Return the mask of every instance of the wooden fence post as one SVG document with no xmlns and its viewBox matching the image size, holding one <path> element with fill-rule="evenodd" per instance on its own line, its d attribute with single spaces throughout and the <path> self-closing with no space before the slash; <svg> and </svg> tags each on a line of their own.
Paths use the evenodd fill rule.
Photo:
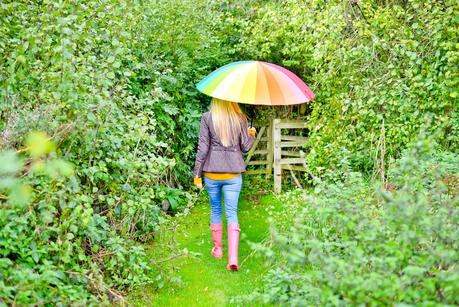
<svg viewBox="0 0 459 307">
<path fill-rule="evenodd" d="M 267 139 L 267 161 L 268 163 L 266 167 L 267 168 L 267 172 L 266 177 L 267 179 L 271 177 L 273 169 L 273 121 L 271 118 L 270 121 L 268 128 Z"/>
<path fill-rule="evenodd" d="M 274 166 L 273 164 L 274 172 L 274 193 L 281 193 L 281 177 L 282 173 L 281 162 L 281 129 L 276 126 L 280 123 L 280 119 L 273 119 L 272 132 L 273 154 Z"/>
</svg>

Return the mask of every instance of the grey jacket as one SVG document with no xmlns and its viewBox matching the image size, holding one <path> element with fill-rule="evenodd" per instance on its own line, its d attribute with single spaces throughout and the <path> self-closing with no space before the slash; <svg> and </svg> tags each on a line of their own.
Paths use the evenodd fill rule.
<svg viewBox="0 0 459 307">
<path fill-rule="evenodd" d="M 244 128 L 240 136 L 240 143 L 234 146 L 225 147 L 221 142 L 213 127 L 211 111 L 204 113 L 201 119 L 199 139 L 198 147 L 193 174 L 194 177 L 201 177 L 203 172 L 226 173 L 241 173 L 245 171 L 245 164 L 243 158 L 243 154 L 249 151 L 254 142 L 254 137 L 248 133 L 247 129 Z"/>
</svg>

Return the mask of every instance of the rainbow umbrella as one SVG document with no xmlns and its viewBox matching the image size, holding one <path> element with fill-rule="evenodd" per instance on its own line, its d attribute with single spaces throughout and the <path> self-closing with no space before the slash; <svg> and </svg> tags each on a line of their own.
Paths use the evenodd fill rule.
<svg viewBox="0 0 459 307">
<path fill-rule="evenodd" d="M 259 105 L 287 105 L 303 103 L 313 100 L 315 95 L 311 90 L 300 78 L 290 71 L 280 66 L 271 63 L 259 61 L 238 61 L 221 67 L 214 71 L 197 84 L 197 89 L 203 93 L 212 97 L 235 102 Z"/>
</svg>

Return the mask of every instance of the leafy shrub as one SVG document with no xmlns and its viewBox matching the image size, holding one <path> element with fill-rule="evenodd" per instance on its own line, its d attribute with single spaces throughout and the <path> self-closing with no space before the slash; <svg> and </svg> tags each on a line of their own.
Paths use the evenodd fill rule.
<svg viewBox="0 0 459 307">
<path fill-rule="evenodd" d="M 55 157 L 53 143 L 42 133 L 33 133 L 27 140 L 27 155 L 18 156 L 14 151 L 3 152 L 0 156 L 0 191 L 2 199 L 2 210 L 0 210 L 0 297 L 2 302 L 9 304 L 51 304 L 65 303 L 92 304 L 101 299 L 107 299 L 109 294 L 121 297 L 114 288 L 121 289 L 128 286 L 149 282 L 147 260 L 142 248 L 114 233 L 105 217 L 94 212 L 90 198 L 81 193 L 81 185 L 77 182 L 72 165 Z M 98 298 L 94 293 L 100 293 Z"/>
<path fill-rule="evenodd" d="M 161 210 L 178 211 L 194 199 L 183 187 L 189 186 L 194 148 L 203 102 L 198 98 L 194 85 L 210 68 L 222 64 L 226 59 L 224 50 L 216 47 L 225 36 L 224 32 L 213 33 L 212 29 L 218 24 L 220 14 L 214 5 L 193 1 L 178 5 L 172 1 L 153 1 L 127 2 L 115 0 L 73 2 L 31 1 L 1 2 L 0 11 L 2 22 L 0 29 L 0 110 L 1 148 L 10 150 L 0 157 L 0 166 L 9 172 L 1 192 L 1 240 L 2 281 L 0 299 L 8 303 L 37 304 L 67 302 L 87 303 L 119 296 L 119 291 L 149 281 L 149 268 L 139 243 L 152 239 L 162 220 Z M 55 146 L 51 156 L 40 154 L 45 175 L 29 171 L 32 154 L 28 149 L 25 138 L 31 131 L 44 131 Z M 72 175 L 61 177 L 59 172 L 72 164 Z M 21 189 L 32 189 L 29 195 Z M 22 199 L 22 206 L 14 204 Z M 64 160 L 54 160 L 57 155 Z"/>
<path fill-rule="evenodd" d="M 311 192 L 295 191 L 282 196 L 288 218 L 283 218 L 284 212 L 273 218 L 274 224 L 275 249 L 258 246 L 268 257 L 268 263 L 276 266 L 265 276 L 266 286 L 245 299 L 250 301 L 295 306 L 322 305 L 353 305 L 357 304 L 390 305 L 395 303 L 414 304 L 459 304 L 459 290 L 459 199 L 457 195 L 459 188 L 459 155 L 433 150 L 430 141 L 424 140 L 417 143 L 398 160 L 394 162 L 389 172 L 389 190 L 368 183 L 360 173 L 349 173 L 345 181 L 319 185 Z"/>
<path fill-rule="evenodd" d="M 453 1 L 437 2 L 413 1 L 308 1 L 306 5 L 297 1 L 135 1 L 104 0 L 71 2 L 39 1 L 8 1 L 0 3 L 0 59 L 1 199 L 0 299 L 7 303 L 37 304 L 74 302 L 84 304 L 119 296 L 118 291 L 151 280 L 140 243 L 153 238 L 162 220 L 160 209 L 178 210 L 194 199 L 188 190 L 200 115 L 206 103 L 194 88 L 196 82 L 215 68 L 234 60 L 261 59 L 281 64 L 298 73 L 318 93 L 316 101 L 303 111 L 309 114 L 310 137 L 308 162 L 318 174 L 330 166 L 341 173 L 332 179 L 344 178 L 349 170 L 371 171 L 378 143 L 385 136 L 388 157 L 397 157 L 419 128 L 426 114 L 430 114 L 443 133 L 437 139 L 442 147 L 457 150 L 458 120 L 457 103 L 457 4 Z M 274 114 L 284 113 L 285 109 L 248 108 L 261 122 Z M 456 195 L 457 177 L 448 171 L 443 180 L 447 186 L 449 195 Z M 53 142 L 44 141 L 43 135 L 34 134 L 28 142 L 25 138 L 31 131 L 44 131 Z M 381 202 L 381 197 L 361 192 L 360 197 Z M 395 187 L 406 176 L 391 174 Z M 349 189 L 347 183 L 318 189 Z M 452 158 L 444 155 L 441 170 Z M 356 178 L 356 188 L 368 188 Z M 436 185 L 437 179 L 431 176 L 431 184 Z M 382 134 L 383 120 L 386 134 Z"/>
<path fill-rule="evenodd" d="M 458 114 L 457 110 L 459 77 L 458 67 L 459 53 L 458 16 L 459 6 L 457 1 L 325 1 L 321 0 L 293 1 L 269 1 L 254 7 L 252 13 L 241 17 L 234 24 L 241 31 L 240 39 L 234 47 L 234 55 L 241 59 L 256 58 L 280 64 L 297 73 L 317 94 L 316 100 L 309 105 L 307 126 L 309 130 L 308 155 L 307 160 L 314 172 L 319 173 L 331 167 L 339 169 L 342 149 L 348 150 L 350 166 L 356 171 L 372 172 L 379 141 L 383 139 L 386 144 L 385 154 L 389 157 L 399 158 L 401 151 L 417 134 L 426 116 L 432 117 L 432 131 L 440 128 L 442 133 L 437 140 L 441 145 L 457 152 L 458 148 Z M 290 110 L 282 116 L 293 116 Z"/>
</svg>

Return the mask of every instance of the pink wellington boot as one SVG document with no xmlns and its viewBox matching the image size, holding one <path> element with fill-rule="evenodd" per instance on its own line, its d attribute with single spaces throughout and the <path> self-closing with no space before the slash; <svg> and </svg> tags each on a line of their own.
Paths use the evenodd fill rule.
<svg viewBox="0 0 459 307">
<path fill-rule="evenodd" d="M 228 264 L 227 269 L 230 270 L 238 271 L 239 270 L 238 261 L 238 255 L 239 235 L 240 231 L 239 224 L 228 224 Z"/>
<path fill-rule="evenodd" d="M 212 236 L 212 238 L 214 243 L 214 247 L 212 248 L 212 252 L 211 252 L 214 257 L 218 259 L 221 259 L 223 255 L 222 246 L 222 224 L 211 224 Z"/>
</svg>

